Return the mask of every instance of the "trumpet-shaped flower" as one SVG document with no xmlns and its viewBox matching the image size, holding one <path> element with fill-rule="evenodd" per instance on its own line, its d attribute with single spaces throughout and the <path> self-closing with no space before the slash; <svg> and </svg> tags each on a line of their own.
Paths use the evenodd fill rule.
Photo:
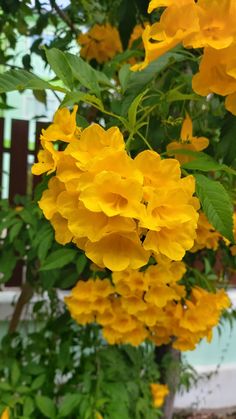
<svg viewBox="0 0 236 419">
<path fill-rule="evenodd" d="M 209 143 L 208 139 L 204 137 L 193 137 L 193 126 L 192 121 L 189 115 L 187 114 L 182 126 L 180 138 L 180 142 L 175 141 L 168 144 L 167 149 L 168 152 L 172 152 L 177 160 L 182 164 L 192 161 L 194 157 L 190 155 L 178 153 L 175 153 L 175 151 L 182 150 L 187 150 L 196 152 L 201 151 L 208 147 Z"/>
<path fill-rule="evenodd" d="M 55 141 L 60 140 L 69 143 L 79 138 L 80 133 L 80 129 L 76 125 L 76 115 L 78 108 L 76 104 L 73 109 L 72 113 L 66 108 L 62 108 L 58 110 L 55 114 L 53 119 L 53 123 L 46 129 L 42 129 L 42 139 L 48 141 Z"/>
<path fill-rule="evenodd" d="M 77 40 L 81 46 L 80 55 L 88 61 L 94 59 L 99 63 L 103 63 L 113 58 L 117 53 L 122 52 L 122 47 L 118 30 L 114 27 L 109 24 L 101 25 L 95 24 L 88 32 L 79 36 Z"/>
</svg>

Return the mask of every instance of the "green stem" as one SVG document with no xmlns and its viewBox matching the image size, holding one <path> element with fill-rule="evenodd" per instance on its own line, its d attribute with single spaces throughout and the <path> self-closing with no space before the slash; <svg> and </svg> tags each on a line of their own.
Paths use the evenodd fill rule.
<svg viewBox="0 0 236 419">
<path fill-rule="evenodd" d="M 137 134 L 144 142 L 150 150 L 154 150 L 153 149 L 149 143 L 143 135 L 139 132 L 137 132 Z"/>
</svg>

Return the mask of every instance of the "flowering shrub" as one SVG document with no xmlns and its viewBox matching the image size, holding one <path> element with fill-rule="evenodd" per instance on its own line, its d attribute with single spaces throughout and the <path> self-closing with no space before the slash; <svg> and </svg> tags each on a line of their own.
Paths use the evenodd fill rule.
<svg viewBox="0 0 236 419">
<path fill-rule="evenodd" d="M 0 413 L 5 414 L 7 407 L 14 418 L 68 417 L 94 419 L 152 419 L 158 414 L 166 396 L 169 402 L 176 388 L 171 387 L 169 378 L 174 369 L 163 375 L 157 347 L 161 346 L 164 351 L 194 350 L 202 339 L 211 340 L 214 327 L 220 324 L 222 316 L 229 317 L 230 302 L 225 289 L 236 268 L 235 249 L 235 179 L 236 147 L 234 54 L 235 42 L 235 5 L 234 1 L 152 0 L 148 6 L 149 16 L 135 0 L 135 9 L 125 0 L 82 6 L 79 12 L 89 17 L 85 29 L 83 19 L 74 32 L 74 22 L 70 21 L 77 50 L 74 54 L 59 48 L 45 49 L 45 59 L 55 74 L 52 81 L 44 80 L 30 72 L 13 69 L 0 76 L 0 89 L 2 93 L 30 88 L 38 93 L 48 89 L 61 94 L 60 105 L 50 125 L 41 131 L 39 156 L 32 168 L 32 174 L 42 176 L 42 182 L 31 204 L 25 202 L 18 212 L 1 202 L 1 233 L 5 232 L 0 244 L 4 257 L 0 256 L 0 268 L 3 283 L 8 280 L 18 260 L 25 264 L 27 276 L 22 292 L 29 287 L 30 293 L 46 291 L 49 299 L 50 323 L 43 317 L 39 319 L 44 325 L 38 334 L 19 339 L 19 353 L 13 340 L 3 342 L 9 351 L 3 352 L 0 386 Z M 62 307 L 56 296 L 55 288 L 70 289 Z M 43 372 L 35 373 L 26 365 L 33 363 L 33 371 L 37 360 L 43 365 Z M 11 350 L 20 361 L 16 364 L 6 357 Z M 68 24 L 70 14 L 61 14 Z M 35 311 L 41 315 L 41 306 L 36 306 Z M 51 378 L 46 380 L 47 368 Z M 40 337 L 44 333 L 46 344 Z"/>
</svg>

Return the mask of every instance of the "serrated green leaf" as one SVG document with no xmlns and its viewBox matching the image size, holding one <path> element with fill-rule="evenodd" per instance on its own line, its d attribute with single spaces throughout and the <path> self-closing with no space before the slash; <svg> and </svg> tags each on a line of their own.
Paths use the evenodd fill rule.
<svg viewBox="0 0 236 419">
<path fill-rule="evenodd" d="M 64 52 L 60 51 L 61 50 L 54 48 L 50 48 L 52 49 L 46 49 L 45 51 L 47 60 L 50 66 L 58 78 L 63 81 L 64 84 L 70 89 L 72 89 L 74 84 L 74 79 L 71 68 L 65 55 Z"/>
<path fill-rule="evenodd" d="M 74 78 L 80 82 L 82 86 L 86 87 L 90 92 L 95 93 L 96 97 L 100 97 L 100 89 L 97 77 L 96 72 L 92 67 L 81 58 L 78 56 L 69 53 L 65 53 L 65 56 L 69 66 Z"/>
<path fill-rule="evenodd" d="M 49 254 L 49 255 L 44 261 L 40 269 L 40 271 L 44 271 L 49 270 L 61 268 L 63 267 L 74 260 L 77 254 L 77 251 L 72 249 L 59 249 Z"/>
<path fill-rule="evenodd" d="M 59 408 L 59 417 L 65 417 L 67 418 L 71 416 L 69 416 L 81 402 L 81 396 L 78 392 L 77 394 L 67 394 L 65 395 L 61 404 Z"/>
<path fill-rule="evenodd" d="M 200 152 L 192 152 L 189 150 L 182 150 L 182 152 L 179 148 L 176 153 L 174 149 L 174 154 L 185 154 L 191 155 L 195 158 L 189 162 L 183 164 L 181 167 L 188 170 L 197 170 L 206 172 L 211 171 L 223 171 L 236 175 L 236 171 L 233 169 L 224 164 L 221 164 L 216 161 L 210 156 L 204 153 Z M 188 153 L 185 152 L 187 151 Z"/>
<path fill-rule="evenodd" d="M 234 242 L 233 229 L 233 205 L 231 200 L 227 192 L 221 183 L 217 181 L 210 179 L 203 175 L 198 174 L 194 175 L 196 180 L 196 193 L 200 200 L 203 210 L 209 221 L 213 225 L 215 229 L 219 232 L 231 242 Z"/>
<path fill-rule="evenodd" d="M 58 86 L 54 86 L 48 82 L 43 80 L 39 77 L 25 70 L 11 70 L 0 75 L 0 94 L 3 93 L 20 90 L 21 91 L 26 89 L 37 90 L 44 90 L 48 89 L 53 90 L 57 90 L 62 92 L 66 92 L 66 90 Z"/>
<path fill-rule="evenodd" d="M 35 399 L 36 403 L 37 406 L 41 413 L 48 418 L 52 419 L 56 418 L 56 409 L 54 403 L 49 397 L 45 396 L 37 395 Z"/>
</svg>

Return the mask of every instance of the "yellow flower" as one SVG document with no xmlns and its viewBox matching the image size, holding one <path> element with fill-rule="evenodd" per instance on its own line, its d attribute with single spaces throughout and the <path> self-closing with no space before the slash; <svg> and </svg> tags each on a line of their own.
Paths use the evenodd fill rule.
<svg viewBox="0 0 236 419">
<path fill-rule="evenodd" d="M 60 151 L 55 150 L 53 145 L 51 142 L 45 141 L 42 137 L 41 142 L 41 144 L 43 149 L 39 151 L 37 156 L 38 160 L 38 162 L 33 165 L 32 168 L 32 174 L 35 175 L 40 175 L 46 172 L 48 174 L 49 174 L 55 171 L 56 169 L 60 154 Z"/>
<path fill-rule="evenodd" d="M 85 252 L 88 258 L 95 262 L 98 266 L 105 267 L 113 271 L 121 271 L 128 268 L 137 269 L 147 264 L 150 256 L 150 252 L 145 250 L 142 246 L 141 242 L 137 234 L 133 232 L 129 233 L 129 234 L 120 232 L 107 235 L 97 242 L 91 242 L 88 240 L 85 245 Z"/>
<path fill-rule="evenodd" d="M 45 217 L 49 220 L 51 220 L 54 214 L 58 213 L 58 209 L 56 203 L 57 199 L 61 192 L 65 191 L 65 186 L 61 181 L 60 183 L 59 179 L 55 176 L 50 179 L 50 180 L 48 184 L 48 189 L 44 191 L 40 200 L 38 203 L 43 212 Z"/>
<path fill-rule="evenodd" d="M 143 34 L 143 41 L 145 49 L 145 58 L 144 62 L 136 65 L 131 68 L 135 71 L 144 69 L 149 63 L 158 58 L 168 51 L 172 49 L 191 34 L 199 30 L 199 23 L 195 4 L 193 0 L 179 0 L 178 2 L 168 1 L 154 1 L 150 3 L 148 12 L 150 12 L 155 8 L 161 6 L 168 6 L 164 11 L 161 16 L 160 22 L 146 28 Z"/>
<path fill-rule="evenodd" d="M 153 401 L 154 406 L 157 408 L 161 407 L 163 404 L 167 395 L 169 394 L 169 390 L 167 385 L 159 384 L 155 383 L 151 383 L 150 385 Z"/>
<path fill-rule="evenodd" d="M 57 242 L 63 245 L 67 244 L 68 243 L 72 241 L 73 235 L 69 229 L 68 228 L 68 220 L 60 215 L 59 213 L 55 213 L 50 220 L 51 224 L 53 227 L 55 231 L 55 238 Z"/>
<path fill-rule="evenodd" d="M 71 114 L 67 108 L 62 108 L 58 110 L 55 114 L 53 119 L 53 123 L 45 130 L 44 128 L 42 131 L 42 139 L 49 141 L 55 141 L 59 140 L 70 143 L 72 141 L 78 138 L 80 134 L 80 129 L 76 125 L 76 115 L 78 108 L 77 104 L 73 108 L 73 110 Z"/>
<path fill-rule="evenodd" d="M 236 44 L 234 44 L 227 48 L 219 50 L 214 49 L 209 47 L 205 48 L 203 57 L 200 64 L 199 72 L 193 77 L 192 84 L 193 90 L 200 95 L 205 96 L 211 93 L 219 94 L 224 96 L 232 94 L 236 91 L 236 75 L 233 71 L 235 67 L 234 59 L 236 50 Z"/>
<path fill-rule="evenodd" d="M 168 37 L 158 24 L 152 27 L 149 25 L 147 25 L 142 34 L 142 39 L 145 51 L 145 58 L 143 62 L 136 64 L 131 67 L 131 70 L 136 71 L 142 70 L 146 68 L 150 63 L 158 58 L 173 48 L 179 43 L 179 39 L 175 39 Z M 156 42 L 151 42 L 154 37 Z"/>
<path fill-rule="evenodd" d="M 148 13 L 151 13 L 153 10 L 158 8 L 159 7 L 167 7 L 171 5 L 175 4 L 176 0 L 151 0 L 148 7 Z"/>
<path fill-rule="evenodd" d="M 138 218 L 144 207 L 141 203 L 143 193 L 142 186 L 136 181 L 128 179 L 124 179 L 118 174 L 103 171 L 95 176 L 93 183 L 81 192 L 80 199 L 88 210 L 95 212 L 101 212 L 101 211 L 109 217 L 119 215 L 132 218 Z"/>
<path fill-rule="evenodd" d="M 120 130 L 116 127 L 112 127 L 106 130 L 97 124 L 92 124 L 92 125 L 83 130 L 80 137 L 79 141 L 74 142 L 69 145 L 66 150 L 65 153 L 70 155 L 77 160 L 77 166 L 82 170 L 88 170 L 94 163 L 94 161 L 100 160 L 117 152 L 125 150 L 125 144 L 123 136 Z"/>
<path fill-rule="evenodd" d="M 208 147 L 209 143 L 208 139 L 204 137 L 193 137 L 193 126 L 192 121 L 189 115 L 187 114 L 182 126 L 180 138 L 180 142 L 172 142 L 167 145 L 167 151 L 172 152 L 177 160 L 182 164 L 192 161 L 194 157 L 190 155 L 177 153 L 175 154 L 175 150 L 187 150 L 196 152 L 201 151 Z"/>
<path fill-rule="evenodd" d="M 203 212 L 200 212 L 199 217 L 198 224 L 196 232 L 197 236 L 196 236 L 193 248 L 192 247 L 191 252 L 195 252 L 197 251 L 205 248 L 210 249 L 217 250 L 221 236 L 214 228 L 209 222 Z"/>
<path fill-rule="evenodd" d="M 178 296 L 172 288 L 166 285 L 166 286 L 162 284 L 161 286 L 152 287 L 146 294 L 145 297 L 145 301 L 159 308 L 161 308 L 165 307 L 168 301 L 175 300 L 179 299 Z"/>
<path fill-rule="evenodd" d="M 113 58 L 117 53 L 122 52 L 122 47 L 118 30 L 114 27 L 109 24 L 100 25 L 96 24 L 86 33 L 82 34 L 78 37 L 78 42 L 81 46 L 80 55 L 88 61 L 95 59 L 99 63 L 103 63 Z"/>
<path fill-rule="evenodd" d="M 9 409 L 7 408 L 2 412 L 1 419 L 10 419 Z"/>
<path fill-rule="evenodd" d="M 200 30 L 191 36 L 187 41 L 185 46 L 194 48 L 211 47 L 217 49 L 224 49 L 231 45 L 235 39 L 236 30 L 235 28 L 236 6 L 234 0 L 197 0 L 196 8 L 199 19 L 199 26 Z"/>
</svg>

